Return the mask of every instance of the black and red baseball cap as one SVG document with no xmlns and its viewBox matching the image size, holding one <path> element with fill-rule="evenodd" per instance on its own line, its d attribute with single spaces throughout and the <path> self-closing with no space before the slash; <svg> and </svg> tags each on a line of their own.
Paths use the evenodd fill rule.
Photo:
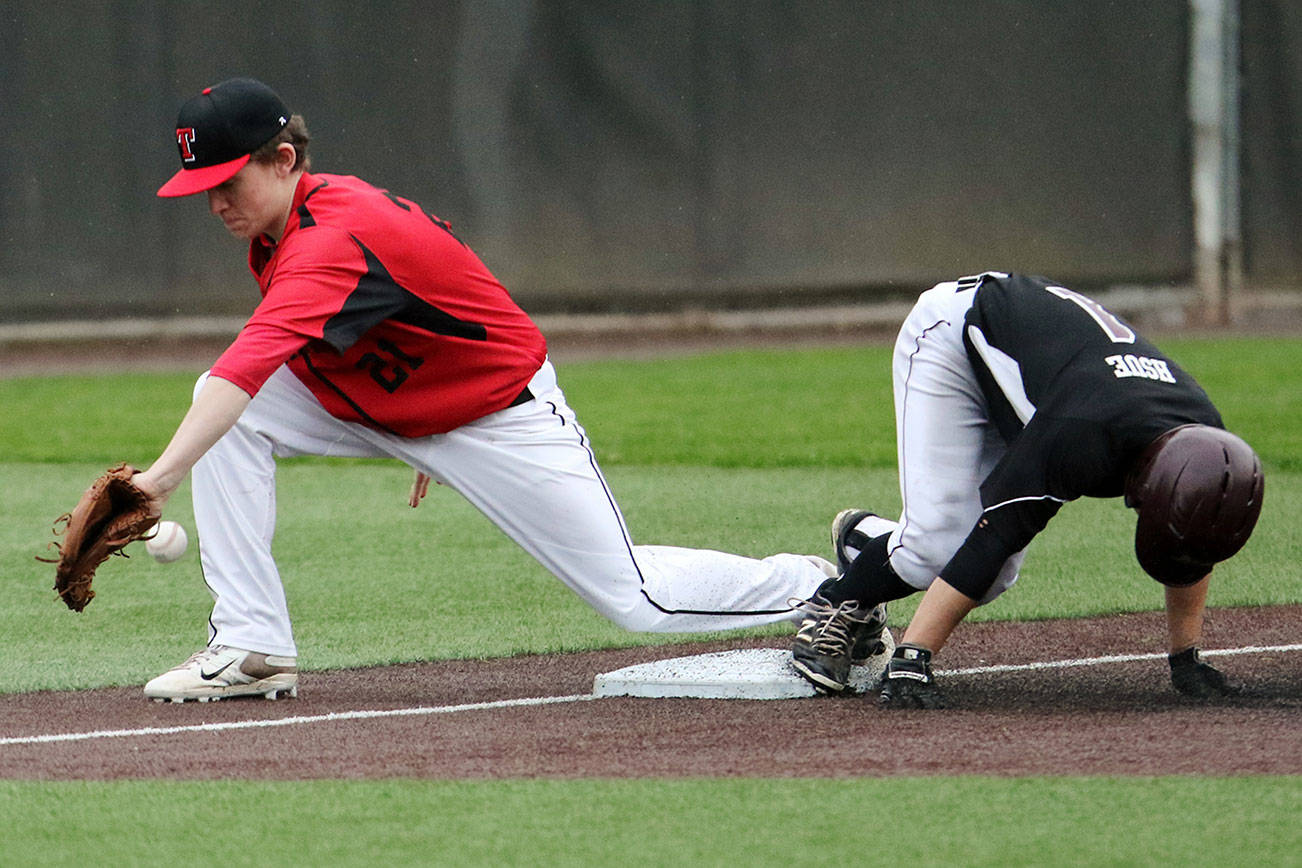
<svg viewBox="0 0 1302 868">
<path fill-rule="evenodd" d="M 234 78 L 205 89 L 181 107 L 176 124 L 176 140 L 183 167 L 156 192 L 159 197 L 180 197 L 206 191 L 223 183 L 237 173 L 249 160 L 251 153 L 275 137 L 289 122 L 290 112 L 277 94 L 264 83 L 250 78 Z"/>
</svg>

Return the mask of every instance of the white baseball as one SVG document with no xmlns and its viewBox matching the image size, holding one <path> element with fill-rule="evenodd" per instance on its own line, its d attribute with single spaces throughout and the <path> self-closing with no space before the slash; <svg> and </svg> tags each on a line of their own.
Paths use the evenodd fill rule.
<svg viewBox="0 0 1302 868">
<path fill-rule="evenodd" d="M 187 550 L 188 538 L 184 529 L 178 522 L 165 520 L 158 523 L 151 536 L 147 539 L 145 544 L 147 552 L 155 558 L 159 563 L 167 563 L 175 561 L 182 557 Z"/>
</svg>

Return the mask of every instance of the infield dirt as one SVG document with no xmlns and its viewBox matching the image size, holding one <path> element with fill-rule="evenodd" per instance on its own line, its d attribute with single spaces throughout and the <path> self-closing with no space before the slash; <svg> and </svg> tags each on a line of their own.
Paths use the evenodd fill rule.
<svg viewBox="0 0 1302 868">
<path fill-rule="evenodd" d="M 867 696 L 762 701 L 608 698 L 587 701 L 595 675 L 633 664 L 694 653 L 783 644 L 771 638 L 490 660 L 445 661 L 366 669 L 303 672 L 298 700 L 163 704 L 145 701 L 139 687 L 0 695 L 0 779 L 175 778 L 179 779 L 456 778 L 757 776 L 838 777 L 909 775 L 1217 775 L 1302 774 L 1302 652 L 1253 653 L 1213 658 L 1245 690 L 1240 696 L 1206 705 L 1175 695 L 1162 659 L 1011 673 L 941 676 L 952 708 L 941 711 L 883 711 Z M 1080 620 L 964 624 L 936 662 L 944 669 L 1160 652 L 1165 632 L 1160 612 Z M 107 361 L 135 370 L 203 369 L 225 347 L 225 341 L 147 342 L 103 347 L 107 355 L 79 346 L 0 348 L 0 377 L 99 368 Z M 1302 606 L 1209 610 L 1204 649 L 1291 645 L 1302 642 Z M 572 698 L 548 705 L 410 714 L 221 730 L 153 731 L 248 721 L 253 724 L 371 710 L 427 709 L 541 697 Z M 672 354 L 705 348 L 681 337 L 668 350 L 664 341 L 558 340 L 553 350 L 565 359 Z M 38 743 L 3 743 L 7 739 L 59 734 L 137 730 L 131 735 Z M 709 347 L 773 344 L 775 336 L 749 335 L 707 342 Z M 836 339 L 861 343 L 863 334 Z"/>
<path fill-rule="evenodd" d="M 1235 698 L 1202 705 L 1174 694 L 1162 659 L 1004 673 L 941 676 L 951 707 L 942 711 L 883 711 L 867 696 L 763 701 L 617 698 L 587 699 L 596 674 L 639 662 L 706 651 L 782 644 L 773 638 L 504 659 L 435 662 L 356 670 L 304 672 L 297 700 L 246 699 L 204 704 L 157 704 L 144 700 L 139 688 L 0 695 L 0 739 L 96 731 L 144 730 L 128 735 L 81 740 L 0 744 L 0 779 L 220 778 L 273 779 L 416 777 L 433 779 L 728 776 L 1053 775 L 1219 775 L 1302 774 L 1302 652 L 1236 653 L 1213 661 L 1245 689 Z M 1159 612 L 1081 620 L 963 625 L 937 663 L 944 669 L 1160 652 L 1165 629 Z M 1299 642 L 1302 606 L 1211 610 L 1203 647 L 1209 649 L 1290 645 Z M 365 719 L 336 719 L 222 730 L 150 731 L 245 721 L 253 723 L 372 710 L 416 709 L 416 713 Z M 562 698 L 553 704 L 430 712 L 448 706 L 542 697 Z"/>
</svg>

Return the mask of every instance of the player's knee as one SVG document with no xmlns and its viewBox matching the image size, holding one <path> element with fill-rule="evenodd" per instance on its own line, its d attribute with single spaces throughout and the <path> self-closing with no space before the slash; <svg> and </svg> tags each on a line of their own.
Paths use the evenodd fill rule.
<svg viewBox="0 0 1302 868">
<path fill-rule="evenodd" d="M 906 541 L 889 552 L 888 559 L 892 568 L 899 577 L 914 587 L 923 587 L 935 577 L 945 565 L 953 553 L 934 545 L 913 543 Z"/>
<path fill-rule="evenodd" d="M 994 582 L 987 592 L 980 600 L 980 604 L 984 605 L 992 601 L 1014 585 L 1019 576 L 1019 569 L 1025 555 L 1024 551 L 1016 554 L 1009 558 L 1002 567 Z"/>
<path fill-rule="evenodd" d="M 611 610 L 604 613 L 611 622 L 622 629 L 633 632 L 656 632 L 664 616 L 647 603 L 641 603 L 629 607 L 616 610 Z"/>
<path fill-rule="evenodd" d="M 633 632 L 665 632 L 667 623 L 673 618 L 670 612 L 654 603 L 643 593 L 634 597 L 622 600 L 618 604 L 598 606 L 598 611 L 614 624 L 622 629 Z"/>
</svg>

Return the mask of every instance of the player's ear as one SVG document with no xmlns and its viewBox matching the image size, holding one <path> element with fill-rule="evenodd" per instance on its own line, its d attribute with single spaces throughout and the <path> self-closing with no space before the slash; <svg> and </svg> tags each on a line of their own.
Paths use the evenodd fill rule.
<svg viewBox="0 0 1302 868">
<path fill-rule="evenodd" d="M 275 159 L 273 163 L 279 175 L 286 177 L 292 172 L 297 161 L 297 151 L 291 143 L 283 142 L 277 145 Z"/>
</svg>

